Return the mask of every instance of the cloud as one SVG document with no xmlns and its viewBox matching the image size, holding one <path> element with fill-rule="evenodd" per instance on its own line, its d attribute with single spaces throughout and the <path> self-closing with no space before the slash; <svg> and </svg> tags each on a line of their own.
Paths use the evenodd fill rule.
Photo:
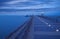
<svg viewBox="0 0 60 39">
<path fill-rule="evenodd" d="M 5 2 L 5 4 L 15 4 L 21 2 L 26 2 L 30 0 L 12 0 L 14 1 Z"/>
<path fill-rule="evenodd" d="M 43 4 L 45 5 L 38 5 L 32 6 L 28 6 L 24 7 L 26 6 L 22 7 L 17 7 L 11 6 L 13 7 L 6 7 L 8 6 L 4 7 L 1 7 L 0 9 L 35 9 L 46 8 L 54 8 L 56 6 L 51 5 L 53 6 L 49 5 Z"/>
<path fill-rule="evenodd" d="M 5 3 L 6 6 L 2 6 L 0 9 L 34 9 L 47 8 L 52 8 L 57 7 L 51 2 L 47 4 L 43 2 L 38 1 L 26 0 L 12 0 L 14 1 L 6 2 Z"/>
<path fill-rule="evenodd" d="M 21 9 L 41 9 L 41 8 L 55 8 L 57 6 L 55 5 L 56 3 L 54 2 L 45 3 L 40 1 L 32 1 L 32 0 L 13 0 L 13 1 L 6 2 L 4 3 L 4 6 L 0 6 L 0 9 L 4 9 L 4 10 L 7 9 L 7 10 L 10 10 L 11 9 L 13 11 L 12 9 L 21 10 Z M 1 12 L 0 14 L 9 14 L 10 15 L 10 14 L 13 14 L 13 15 L 16 14 L 16 15 L 19 15 L 20 14 L 20 15 L 24 15 L 24 14 L 35 14 L 36 13 L 37 14 L 35 11 L 34 13 L 29 12 L 29 11 L 27 12 L 25 11 L 25 13 L 24 12 L 22 12 L 21 13 L 17 11 L 17 12 L 15 11 L 15 12 L 6 12 L 6 11 L 5 12 Z M 38 14 L 42 12 L 39 12 Z M 16 13 L 15 12 L 16 12 Z M 29 12 L 29 13 L 28 12 Z M 18 13 L 18 14 L 17 14 Z"/>
</svg>

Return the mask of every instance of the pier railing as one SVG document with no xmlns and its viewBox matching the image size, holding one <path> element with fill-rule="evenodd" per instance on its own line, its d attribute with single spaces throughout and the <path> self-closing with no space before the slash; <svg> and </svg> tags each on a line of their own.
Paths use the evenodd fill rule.
<svg viewBox="0 0 60 39">
<path fill-rule="evenodd" d="M 53 17 L 43 16 L 38 16 L 44 18 L 45 18 L 45 19 L 53 21 L 57 23 L 60 23 L 60 16 L 55 17 L 51 18 Z"/>
<path fill-rule="evenodd" d="M 32 22 L 32 18 L 34 17 L 30 17 L 30 19 L 28 20 L 23 24 L 14 31 L 9 34 L 6 38 L 7 39 L 27 39 L 28 31 L 29 33 L 29 27 L 30 29 Z"/>
</svg>

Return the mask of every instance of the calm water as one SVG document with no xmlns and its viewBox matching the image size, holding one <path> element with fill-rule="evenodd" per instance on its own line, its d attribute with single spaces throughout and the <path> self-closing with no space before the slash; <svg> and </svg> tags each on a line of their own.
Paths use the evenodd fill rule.
<svg viewBox="0 0 60 39">
<path fill-rule="evenodd" d="M 0 39 L 4 39 L 5 36 L 9 35 L 9 33 L 10 33 L 16 29 L 22 24 L 30 18 L 28 17 L 21 16 L 11 15 L 0 15 Z"/>
</svg>

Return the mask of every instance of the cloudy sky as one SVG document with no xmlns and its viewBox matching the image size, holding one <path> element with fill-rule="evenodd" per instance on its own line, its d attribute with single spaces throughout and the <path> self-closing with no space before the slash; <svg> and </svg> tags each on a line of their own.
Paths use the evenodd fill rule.
<svg viewBox="0 0 60 39">
<path fill-rule="evenodd" d="M 53 8 L 57 6 L 59 0 L 0 0 L 0 6 L 1 8 L 0 9 L 33 9 L 46 8 Z"/>
<path fill-rule="evenodd" d="M 29 14 L 28 12 L 23 13 L 25 12 L 22 12 L 19 10 L 24 10 L 25 9 L 26 10 L 31 9 L 35 9 L 48 8 L 55 8 L 59 6 L 60 6 L 60 0 L 0 0 L 0 14 L 10 14 L 8 13 L 13 14 L 19 14 L 17 15 L 22 14 Z M 32 13 L 30 12 L 30 14 L 35 14 L 40 14 L 40 12 L 35 13 L 37 12 Z M 16 12 L 14 11 L 18 10 L 21 12 Z M 11 12 L 12 10 L 13 12 Z M 44 13 L 46 13 L 45 11 Z M 59 9 L 59 8 L 58 7 L 58 9 Z M 9 12 L 6 12 L 7 11 Z M 51 12 L 51 11 L 50 10 L 50 12 Z"/>
</svg>

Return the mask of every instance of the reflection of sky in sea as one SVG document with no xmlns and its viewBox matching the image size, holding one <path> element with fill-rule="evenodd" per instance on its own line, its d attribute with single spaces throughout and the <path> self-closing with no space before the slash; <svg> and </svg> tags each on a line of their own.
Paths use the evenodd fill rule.
<svg viewBox="0 0 60 39">
<path fill-rule="evenodd" d="M 60 0 L 0 0 L 0 11 L 1 13 L 0 14 L 2 13 L 5 14 L 6 12 L 8 14 L 9 12 L 15 13 L 15 12 L 19 14 L 23 13 L 24 14 L 24 12 L 21 12 L 21 11 L 30 11 L 31 12 L 31 11 L 34 12 L 34 14 L 38 14 L 36 13 L 37 10 L 40 14 L 42 11 L 46 12 L 47 10 L 46 10 L 48 8 L 48 10 L 51 12 L 52 9 L 54 9 L 53 11 L 54 12 L 54 11 L 59 11 L 59 8 L 58 7 L 59 7 Z M 58 8 L 57 10 L 55 10 L 55 8 Z M 41 8 L 43 8 L 42 10 Z M 39 11 L 40 10 L 40 12 Z M 19 12 L 20 11 L 20 13 Z M 34 11 L 35 11 L 35 12 Z M 25 14 L 26 14 L 26 13 Z M 29 14 L 29 13 L 28 13 Z"/>
</svg>

